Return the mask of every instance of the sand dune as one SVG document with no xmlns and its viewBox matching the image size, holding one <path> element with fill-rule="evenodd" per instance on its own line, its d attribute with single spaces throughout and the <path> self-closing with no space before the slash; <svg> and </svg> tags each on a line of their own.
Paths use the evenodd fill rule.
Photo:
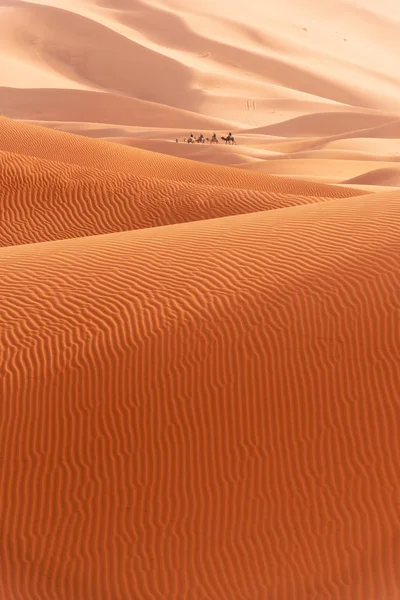
<svg viewBox="0 0 400 600">
<path fill-rule="evenodd" d="M 161 104 L 179 107 L 184 99 L 186 109 L 193 110 L 197 107 L 199 93 L 190 86 L 191 74 L 188 68 L 166 56 L 158 54 L 96 22 L 72 11 L 37 3 L 16 2 L 12 10 L 8 12 L 4 35 L 11 35 L 18 40 L 18 51 L 30 61 L 34 50 L 34 60 L 45 62 L 48 67 L 63 75 L 67 75 L 72 81 L 84 84 L 95 90 L 106 90 L 148 101 L 156 99 Z M 174 81 L 175 85 L 166 87 L 165 82 L 167 78 Z M 91 51 L 96 46 L 96 52 Z"/>
<path fill-rule="evenodd" d="M 291 0 L 285 0 L 279 7 L 256 2 L 250 9 L 244 0 L 236 0 L 224 9 L 211 1 L 196 5 L 178 0 L 83 1 L 47 0 L 9 0 L 0 7 L 1 69 L 0 111 L 3 115 L 35 122 L 73 124 L 77 132 L 88 132 L 92 123 L 102 124 L 105 129 L 122 128 L 123 136 L 104 133 L 104 137 L 134 147 L 144 147 L 139 133 L 128 128 L 165 128 L 165 136 L 159 141 L 157 132 L 146 142 L 148 149 L 160 151 L 159 142 L 172 142 L 183 130 L 201 133 L 235 131 L 236 137 L 245 131 L 247 136 L 239 138 L 240 150 L 228 151 L 207 146 L 194 156 L 196 160 L 248 169 L 253 172 L 268 171 L 256 162 L 269 157 L 254 157 L 254 147 L 280 153 L 287 159 L 300 158 L 291 154 L 304 151 L 314 151 L 317 159 L 327 159 L 317 154 L 338 140 L 361 140 L 360 151 L 364 152 L 371 142 L 361 143 L 368 138 L 400 140 L 399 79 L 396 58 L 400 50 L 395 8 L 385 9 L 389 0 L 383 0 L 384 10 L 355 1 L 324 2 L 323 9 L 313 0 L 300 8 Z M 315 163 L 305 170 L 297 164 L 289 175 L 329 183 L 350 179 L 361 174 L 354 163 L 341 180 L 335 163 Z M 168 145 L 167 153 L 192 159 L 195 151 Z M 390 163 L 394 153 L 388 147 L 378 162 Z M 375 168 L 387 168 L 389 164 L 377 164 Z"/>
<path fill-rule="evenodd" d="M 400 119 L 396 119 L 396 120 L 380 126 L 374 128 L 365 133 L 365 137 L 369 138 L 373 137 L 378 138 L 398 139 L 400 138 Z"/>
<path fill-rule="evenodd" d="M 310 180 L 320 180 L 330 183 L 357 183 L 356 179 L 364 174 L 367 169 L 375 165 L 381 170 L 385 168 L 390 170 L 396 167 L 397 163 L 393 162 L 354 160 L 335 158 L 304 158 L 300 155 L 295 158 L 282 158 L 259 161 L 246 167 L 252 170 L 265 173 L 277 175 L 288 175 L 299 178 L 301 177 Z M 360 183 L 369 183 L 361 178 Z M 387 185 L 392 185 L 389 180 Z"/>
<path fill-rule="evenodd" d="M 116 108 L 110 111 L 110 118 L 116 115 L 119 96 L 158 104 L 160 119 L 165 108 L 174 107 L 216 119 L 226 120 L 238 128 L 261 128 L 280 121 L 322 111 L 352 112 L 356 121 L 357 113 L 378 112 L 384 116 L 398 113 L 398 72 L 395 58 L 399 49 L 395 8 L 383 17 L 373 8 L 352 0 L 350 11 L 345 0 L 325 2 L 323 9 L 313 0 L 299 8 L 293 0 L 284 0 L 279 7 L 255 2 L 250 8 L 245 0 L 236 0 L 228 5 L 205 1 L 201 6 L 177 0 L 163 0 L 155 3 L 144 0 L 119 1 L 39 0 L 26 2 L 8 0 L 1 7 L 0 31 L 3 47 L 0 56 L 0 67 L 6 75 L 3 84 L 11 91 L 37 88 L 104 92 L 115 97 Z M 11 102 L 6 102 L 6 114 L 11 117 L 21 113 L 23 99 L 20 91 L 20 101 L 15 111 Z M 35 105 L 27 118 L 37 118 L 37 110 L 46 115 L 52 107 Z M 99 94 L 94 100 L 94 110 L 98 115 L 97 98 L 102 104 L 103 100 Z M 31 102 L 27 99 L 24 109 L 28 115 Z M 87 112 L 83 111 L 80 121 L 85 121 Z"/>
<path fill-rule="evenodd" d="M 357 134 L 337 140 L 333 140 L 325 144 L 325 150 L 332 150 L 337 153 L 339 149 L 341 153 L 344 151 L 358 152 L 360 156 L 362 154 L 367 159 L 369 155 L 379 156 L 388 159 L 389 155 L 394 160 L 400 160 L 400 137 L 391 139 L 387 138 L 369 137 L 355 137 L 360 134 L 357 131 Z M 368 132 L 370 135 L 371 130 Z M 373 129 L 372 133 L 375 133 Z"/>
<path fill-rule="evenodd" d="M 0 179 L 2 183 L 2 219 L 0 223 L 0 246 L 6 246 L 71 238 L 138 229 L 275 209 L 330 200 L 335 191 L 338 197 L 355 196 L 364 193 L 357 190 L 331 188 L 329 197 L 306 195 L 300 196 L 293 184 L 293 194 L 280 193 L 281 180 L 269 179 L 270 191 L 249 190 L 230 187 L 216 187 L 140 177 L 123 173 L 107 172 L 39 159 L 29 156 L 0 152 Z"/>
<path fill-rule="evenodd" d="M 127 138 L 103 137 L 106 139 L 115 143 L 119 143 L 160 153 L 202 162 L 232 166 L 244 162 L 251 162 L 269 157 L 277 154 L 267 150 L 248 147 L 244 148 L 240 145 L 227 145 L 222 148 L 215 145 L 211 146 L 207 144 L 198 144 L 172 143 L 163 139 L 136 139 Z"/>
<path fill-rule="evenodd" d="M 0 600 L 391 600 L 400 599 L 400 419 L 400 201 L 399 4 L 393 0 L 308 0 L 304 2 L 141 0 L 0 0 L 0 513 Z M 233 130 L 236 145 L 183 144 L 189 133 L 224 136 Z"/>
<path fill-rule="evenodd" d="M 362 174 L 358 176 L 344 182 L 345 183 L 350 183 L 355 184 L 359 183 L 363 185 L 391 186 L 400 186 L 400 168 L 380 168 Z"/>
<path fill-rule="evenodd" d="M 85 122 L 107 123 L 111 122 L 115 125 L 127 125 L 160 127 L 165 126 L 173 127 L 212 128 L 227 128 L 227 123 L 222 120 L 203 116 L 190 111 L 167 106 L 160 107 L 158 103 L 101 92 L 76 90 L 40 89 L 16 89 L 0 88 L 0 105 L 4 113 L 12 113 L 15 118 L 30 120 L 34 114 L 37 121 L 66 120 L 72 122 L 81 120 Z"/>
<path fill-rule="evenodd" d="M 0 249 L 0 304 L 2 363 L 0 439 L 4 484 L 0 489 L 4 565 L 0 586 L 2 597 L 113 598 L 339 598 L 347 600 L 398 597 L 398 485 L 400 432 L 398 419 L 400 324 L 398 317 L 400 213 L 398 195 L 350 199 L 133 232 Z"/>
<path fill-rule="evenodd" d="M 374 114 L 367 114 L 350 112 L 346 113 L 338 112 L 330 112 L 332 113 L 310 114 L 306 115 L 262 128 L 251 129 L 252 133 L 271 135 L 298 137 L 313 137 L 318 136 L 320 137 L 339 134 L 362 129 L 371 129 L 383 125 L 385 126 L 393 122 L 394 118 L 389 116 Z"/>
<path fill-rule="evenodd" d="M 376 168 L 386 168 L 395 167 L 400 160 L 399 153 L 400 149 L 399 140 L 394 138 L 390 140 L 372 137 L 353 137 L 351 136 L 369 135 L 375 128 L 320 137 L 304 137 L 294 138 L 241 133 L 236 135 L 237 145 L 229 146 L 223 144 L 218 146 L 202 145 L 174 144 L 175 137 L 179 137 L 181 141 L 191 130 L 166 128 L 151 129 L 144 127 L 138 128 L 126 126 L 121 127 L 97 124 L 86 125 L 83 132 L 91 137 L 99 138 L 136 148 L 141 148 L 168 155 L 214 164 L 237 167 L 257 172 L 291 175 L 299 178 L 328 183 L 338 183 L 359 175 L 371 169 L 374 165 L 363 164 L 367 162 L 375 163 Z M 69 132 L 79 132 L 83 127 L 76 123 L 47 122 L 47 126 Z M 211 135 L 211 130 L 205 130 L 205 135 Z M 283 162 L 279 165 L 274 162 L 278 159 Z"/>
<path fill-rule="evenodd" d="M 0 150 L 20 154 L 102 170 L 173 181 L 204 185 L 271 192 L 287 194 L 333 198 L 358 195 L 353 189 L 337 188 L 322 184 L 309 182 L 291 181 L 284 178 L 269 178 L 264 175 L 217 165 L 205 164 L 126 146 L 108 143 L 103 141 L 18 122 L 10 119 L 0 118 Z"/>
</svg>

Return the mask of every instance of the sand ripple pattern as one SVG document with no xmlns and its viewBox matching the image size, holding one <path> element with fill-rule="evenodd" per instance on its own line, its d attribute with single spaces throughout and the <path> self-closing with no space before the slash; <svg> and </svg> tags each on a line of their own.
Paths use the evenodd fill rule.
<svg viewBox="0 0 400 600">
<path fill-rule="evenodd" d="M 330 200 L 319 196 L 302 196 L 298 194 L 283 194 L 278 191 L 262 191 L 189 184 L 173 180 L 160 180 L 115 172 L 106 172 L 0 151 L 0 178 L 2 182 L 1 208 L 3 217 L 0 223 L 0 246 L 6 246 L 88 236 L 201 220 Z"/>
<path fill-rule="evenodd" d="M 400 596 L 400 543 L 399 479 L 400 467 L 400 260 L 400 200 L 396 197 L 375 199 L 367 196 L 178 225 L 0 249 L 0 464 L 1 597 L 22 600 L 102 599 L 107 600 L 279 600 L 294 599 L 389 600 Z"/>
<path fill-rule="evenodd" d="M 254 190 L 283 194 L 332 198 L 340 198 L 351 197 L 364 194 L 361 190 L 262 174 L 235 168 L 203 163 L 122 145 L 27 124 L 0 117 L 0 150 L 73 165 L 78 165 L 91 169 L 129 174 L 147 178 L 153 178 L 190 184 L 239 189 Z"/>
</svg>

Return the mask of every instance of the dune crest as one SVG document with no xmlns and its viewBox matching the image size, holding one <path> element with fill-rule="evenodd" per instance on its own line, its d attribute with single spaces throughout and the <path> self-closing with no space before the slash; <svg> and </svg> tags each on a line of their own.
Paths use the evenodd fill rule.
<svg viewBox="0 0 400 600">
<path fill-rule="evenodd" d="M 305 195 L 310 188 L 304 185 L 303 196 L 296 192 L 296 182 L 290 194 L 279 191 L 283 180 L 271 179 L 264 190 L 201 185 L 166 179 L 146 178 L 125 173 L 102 171 L 0 151 L 0 178 L 2 182 L 2 202 L 3 218 L 0 224 L 0 246 L 6 246 L 80 237 L 180 223 L 281 208 L 285 207 L 331 200 L 335 190 L 338 197 L 362 195 L 362 191 L 321 186 L 321 192 L 328 190 L 331 195 L 323 196 Z"/>
<path fill-rule="evenodd" d="M 343 197 L 357 195 L 357 191 L 311 182 L 292 182 L 284 178 L 269 178 L 264 175 L 213 164 L 200 164 L 194 161 L 122 145 L 113 144 L 100 140 L 22 123 L 8 119 L 0 118 L 0 150 L 75 165 L 79 165 L 100 170 L 195 184 L 263 191 L 278 191 L 284 194 L 297 194 L 309 196 Z"/>
<path fill-rule="evenodd" d="M 358 176 L 348 180 L 342 183 L 359 184 L 366 185 L 389 186 L 400 186 L 400 165 L 399 168 L 382 168 L 369 171 Z"/>
</svg>

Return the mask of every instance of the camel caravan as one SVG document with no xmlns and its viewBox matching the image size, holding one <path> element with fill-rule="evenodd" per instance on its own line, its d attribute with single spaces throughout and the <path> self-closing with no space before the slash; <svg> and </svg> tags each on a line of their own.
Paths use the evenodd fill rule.
<svg viewBox="0 0 400 600">
<path fill-rule="evenodd" d="M 215 144 L 219 144 L 219 140 L 215 132 L 211 138 L 207 137 L 205 138 L 201 133 L 199 137 L 196 137 L 191 133 L 189 137 L 182 140 L 186 143 L 193 144 L 202 144 L 206 143 Z M 230 131 L 226 137 L 221 136 L 221 140 L 226 142 L 224 143 L 229 145 L 236 144 L 235 138 Z M 180 139 L 176 138 L 176 143 L 178 143 Z"/>
</svg>

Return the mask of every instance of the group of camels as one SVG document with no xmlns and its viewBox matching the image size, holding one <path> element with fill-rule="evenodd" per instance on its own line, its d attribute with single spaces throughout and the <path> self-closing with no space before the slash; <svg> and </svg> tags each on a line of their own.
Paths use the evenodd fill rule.
<svg viewBox="0 0 400 600">
<path fill-rule="evenodd" d="M 184 142 L 193 144 L 198 143 L 208 143 L 212 144 L 214 143 L 218 144 L 219 140 L 214 132 L 213 137 L 209 138 L 209 137 L 205 138 L 202 134 L 197 138 L 191 134 L 188 138 L 184 138 Z M 230 133 L 225 137 L 221 135 L 221 140 L 225 141 L 225 144 L 236 144 L 234 136 Z M 178 138 L 176 141 L 178 142 Z"/>
</svg>

